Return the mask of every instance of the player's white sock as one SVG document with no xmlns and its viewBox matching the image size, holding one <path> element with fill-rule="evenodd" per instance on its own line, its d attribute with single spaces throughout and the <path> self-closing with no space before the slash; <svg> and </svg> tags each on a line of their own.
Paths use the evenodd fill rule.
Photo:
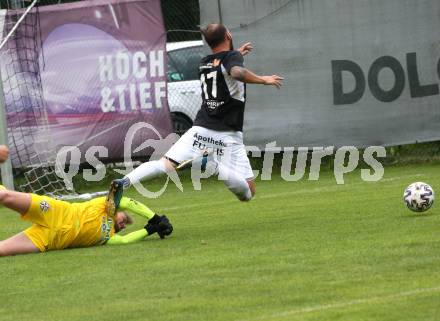
<svg viewBox="0 0 440 321">
<path fill-rule="evenodd" d="M 237 173 L 221 164 L 219 164 L 218 167 L 219 179 L 223 180 L 228 189 L 235 194 L 240 201 L 250 201 L 252 198 L 252 193 L 249 187 L 247 180 L 243 177 Z"/>
<path fill-rule="evenodd" d="M 129 179 L 128 186 L 142 181 L 150 180 L 166 173 L 166 168 L 164 162 L 161 160 L 154 161 L 150 161 L 142 164 L 124 177 L 124 180 Z M 124 182 L 124 186 L 126 185 Z"/>
</svg>

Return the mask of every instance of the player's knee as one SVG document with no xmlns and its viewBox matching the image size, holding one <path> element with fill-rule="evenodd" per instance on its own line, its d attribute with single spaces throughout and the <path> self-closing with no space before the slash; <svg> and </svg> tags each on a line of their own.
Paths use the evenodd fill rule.
<svg viewBox="0 0 440 321">
<path fill-rule="evenodd" d="M 252 179 L 252 181 L 247 181 L 248 186 L 249 190 L 243 197 L 244 198 L 240 198 L 241 201 L 248 202 L 254 197 L 256 193 L 256 188 L 255 183 Z"/>
<path fill-rule="evenodd" d="M 245 193 L 241 199 L 239 196 L 239 200 L 243 202 L 248 202 L 252 200 L 256 193 L 256 187 L 254 182 L 252 181 L 248 181 L 249 191 L 250 192 Z"/>
<path fill-rule="evenodd" d="M 252 193 L 248 195 L 237 196 L 240 201 L 243 202 L 247 202 L 251 201 L 253 197 Z"/>
<path fill-rule="evenodd" d="M 247 202 L 251 200 L 255 194 L 255 184 L 251 181 L 246 181 L 242 179 L 230 179 L 225 181 L 225 184 L 231 192 L 235 194 L 238 199 L 239 200 L 243 202 Z"/>
<path fill-rule="evenodd" d="M 234 193 L 240 201 L 244 202 L 248 202 L 252 200 L 254 194 L 253 194 L 251 189 L 250 188 L 248 189 L 236 191 L 233 191 Z"/>
</svg>

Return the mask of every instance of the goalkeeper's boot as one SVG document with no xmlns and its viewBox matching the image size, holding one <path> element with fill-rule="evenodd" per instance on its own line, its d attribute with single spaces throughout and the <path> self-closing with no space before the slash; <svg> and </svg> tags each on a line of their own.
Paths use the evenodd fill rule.
<svg viewBox="0 0 440 321">
<path fill-rule="evenodd" d="M 115 206 L 116 209 L 118 209 L 120 203 L 123 195 L 123 190 L 128 187 L 129 187 L 130 183 L 129 179 L 127 178 L 123 178 L 121 179 L 117 179 L 113 180 L 110 187 L 110 191 L 112 192 Z"/>
<path fill-rule="evenodd" d="M 107 215 L 111 216 L 109 217 L 114 217 L 121 201 L 123 192 L 123 185 L 120 181 L 122 180 L 114 180 L 110 185 L 106 200 L 106 209 Z"/>
<path fill-rule="evenodd" d="M 173 227 L 168 218 L 164 215 L 160 216 L 156 214 L 148 221 L 147 226 L 143 227 L 147 230 L 148 236 L 157 232 L 161 239 L 165 238 L 165 236 L 169 236 L 173 231 Z"/>
</svg>

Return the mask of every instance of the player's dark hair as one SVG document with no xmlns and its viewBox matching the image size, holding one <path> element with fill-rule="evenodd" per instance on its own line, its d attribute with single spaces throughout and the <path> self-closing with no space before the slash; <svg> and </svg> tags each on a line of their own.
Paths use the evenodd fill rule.
<svg viewBox="0 0 440 321">
<path fill-rule="evenodd" d="M 208 45 L 212 48 L 214 48 L 221 44 L 225 39 L 227 32 L 227 28 L 222 24 L 210 23 L 212 24 L 208 24 L 205 28 L 203 28 L 200 30 L 204 38 Z"/>
</svg>

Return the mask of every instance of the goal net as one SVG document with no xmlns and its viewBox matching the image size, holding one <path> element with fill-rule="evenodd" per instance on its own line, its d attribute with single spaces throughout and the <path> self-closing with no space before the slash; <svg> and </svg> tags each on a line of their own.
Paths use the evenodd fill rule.
<svg viewBox="0 0 440 321">
<path fill-rule="evenodd" d="M 0 71 L 3 89 L 0 93 L 4 98 L 4 105 L 6 117 L 8 141 L 12 164 L 15 170 L 14 181 L 15 188 L 20 191 L 57 196 L 74 193 L 67 189 L 63 182 L 55 173 L 56 152 L 52 147 L 50 130 L 48 124 L 49 120 L 42 89 L 40 70 L 44 64 L 44 54 L 40 55 L 41 47 L 38 4 L 36 0 L 32 2 L 20 2 L 28 7 L 23 9 L 0 10 L 0 37 L 1 41 L 0 54 Z"/>
</svg>

